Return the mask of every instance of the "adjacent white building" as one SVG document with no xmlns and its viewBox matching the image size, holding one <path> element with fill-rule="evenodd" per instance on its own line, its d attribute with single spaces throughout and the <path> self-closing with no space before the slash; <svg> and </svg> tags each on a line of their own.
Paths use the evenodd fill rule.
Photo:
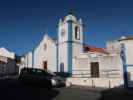
<svg viewBox="0 0 133 100">
<path fill-rule="evenodd" d="M 1 47 L 0 50 L 0 76 L 10 75 L 15 74 L 17 74 L 18 69 L 19 69 L 16 64 L 16 61 L 15 58 L 16 60 L 15 56 L 16 58 L 15 53 L 11 52 L 3 47 Z"/>
<path fill-rule="evenodd" d="M 125 37 L 123 36 L 119 41 L 120 43 L 123 47 L 124 56 L 125 56 L 123 59 L 123 68 L 124 66 L 123 70 L 125 70 L 122 72 L 128 73 L 127 77 L 128 81 L 128 83 L 127 83 L 129 87 L 133 87 L 133 36 Z"/>
</svg>

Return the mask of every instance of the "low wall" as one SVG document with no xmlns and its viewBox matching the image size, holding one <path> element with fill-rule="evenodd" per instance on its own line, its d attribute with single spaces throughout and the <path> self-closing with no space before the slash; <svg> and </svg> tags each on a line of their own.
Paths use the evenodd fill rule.
<svg viewBox="0 0 133 100">
<path fill-rule="evenodd" d="M 111 88 L 115 87 L 119 87 L 123 85 L 123 79 L 121 78 L 68 78 L 66 82 L 66 83 L 68 86 L 71 85 L 78 85 L 83 86 L 96 87 Z"/>
</svg>

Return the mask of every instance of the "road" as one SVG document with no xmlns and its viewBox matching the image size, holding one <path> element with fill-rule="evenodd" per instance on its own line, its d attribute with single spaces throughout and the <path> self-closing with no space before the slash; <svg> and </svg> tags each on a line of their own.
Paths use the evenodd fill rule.
<svg viewBox="0 0 133 100">
<path fill-rule="evenodd" d="M 73 88 L 66 88 L 56 89 L 60 91 L 60 94 L 56 96 L 57 97 L 52 100 L 98 100 L 101 96 L 99 92 L 95 91 L 90 91 L 86 89 L 71 87 Z"/>
<path fill-rule="evenodd" d="M 0 99 L 3 100 L 10 100 L 8 99 L 15 100 L 120 100 L 133 100 L 133 90 L 117 89 L 111 89 L 102 91 L 96 88 L 96 89 L 78 87 L 66 88 L 59 88 L 47 89 L 43 87 L 39 86 L 25 85 L 20 83 L 18 80 L 14 79 L 1 79 L 0 82 Z"/>
</svg>

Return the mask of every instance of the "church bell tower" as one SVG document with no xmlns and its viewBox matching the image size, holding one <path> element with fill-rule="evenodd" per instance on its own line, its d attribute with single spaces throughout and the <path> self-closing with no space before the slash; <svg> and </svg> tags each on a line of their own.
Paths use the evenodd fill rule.
<svg viewBox="0 0 133 100">
<path fill-rule="evenodd" d="M 81 52 L 82 54 L 83 50 L 83 26 L 82 19 L 77 20 L 76 16 L 74 14 L 70 13 L 62 19 L 59 20 L 58 27 L 58 54 L 57 58 L 58 56 L 58 60 L 57 64 L 58 66 L 57 68 L 59 72 L 65 72 L 71 74 L 72 74 L 73 70 L 74 63 L 73 62 L 73 58 L 78 58 Z"/>
</svg>

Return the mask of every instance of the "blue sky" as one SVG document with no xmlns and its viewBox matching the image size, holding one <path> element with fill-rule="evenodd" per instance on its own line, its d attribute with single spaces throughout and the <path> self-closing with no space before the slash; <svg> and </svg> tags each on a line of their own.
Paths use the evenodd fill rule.
<svg viewBox="0 0 133 100">
<path fill-rule="evenodd" d="M 133 35 L 133 0 L 0 0 L 0 47 L 3 46 L 9 49 L 10 50 L 15 52 L 20 55 L 30 50 L 34 47 L 36 46 L 43 36 L 43 32 L 48 32 L 48 34 L 52 37 L 56 37 L 57 33 L 57 24 L 59 20 L 59 18 L 62 18 L 67 15 L 70 9 L 74 9 L 77 17 L 83 19 L 83 22 L 85 26 L 84 28 L 85 42 L 91 45 L 94 45 L 98 47 L 105 47 L 105 45 L 106 41 L 120 37 L 122 35 Z"/>
</svg>

